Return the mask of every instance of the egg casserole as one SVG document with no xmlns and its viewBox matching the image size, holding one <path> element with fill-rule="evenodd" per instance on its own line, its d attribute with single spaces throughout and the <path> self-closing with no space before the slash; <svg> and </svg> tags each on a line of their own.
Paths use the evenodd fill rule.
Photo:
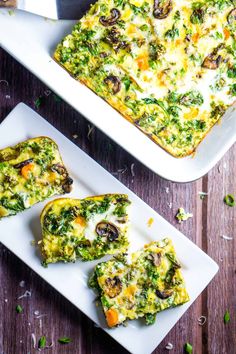
<svg viewBox="0 0 236 354">
<path fill-rule="evenodd" d="M 236 6 L 234 0 L 181 0 L 98 0 L 75 26 L 71 34 L 67 35 L 58 46 L 54 54 L 55 60 L 61 65 L 77 80 L 86 85 L 104 99 L 127 119 L 163 148 L 176 157 L 182 157 L 191 154 L 209 131 L 236 99 Z"/>
<path fill-rule="evenodd" d="M 98 289 L 102 305 L 108 326 L 111 327 L 121 324 L 128 319 L 136 319 L 140 317 L 144 317 L 147 324 L 153 324 L 157 313 L 168 308 L 177 306 L 189 301 L 189 296 L 187 292 L 182 274 L 180 270 L 181 266 L 178 260 L 171 240 L 167 238 L 145 245 L 143 249 L 137 252 L 132 254 L 130 264 L 127 263 L 126 258 L 114 259 L 101 263 L 96 266 L 95 271 L 89 281 L 90 286 Z"/>
<path fill-rule="evenodd" d="M 0 218 L 16 214 L 32 206 L 37 203 L 57 194 L 62 194 L 70 192 L 73 182 L 68 173 L 64 165 L 59 152 L 58 147 L 54 141 L 47 137 L 37 137 L 20 143 L 13 147 L 10 147 L 0 150 Z"/>
<path fill-rule="evenodd" d="M 81 200 L 65 198 L 55 200 L 47 204 L 41 214 L 42 240 L 42 251 L 44 259 L 44 264 L 53 263 L 60 261 L 69 262 L 74 261 L 78 258 L 85 260 L 93 260 L 101 257 L 107 254 L 114 254 L 126 251 L 129 245 L 127 233 L 128 225 L 128 215 L 130 202 L 127 195 L 119 194 L 107 194 L 99 196 L 89 197 Z"/>
</svg>

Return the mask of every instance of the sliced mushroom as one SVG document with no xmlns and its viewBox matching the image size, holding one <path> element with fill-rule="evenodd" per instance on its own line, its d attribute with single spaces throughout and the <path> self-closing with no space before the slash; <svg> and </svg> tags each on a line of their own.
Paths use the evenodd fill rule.
<svg viewBox="0 0 236 354">
<path fill-rule="evenodd" d="M 117 276 L 113 277 L 115 278 L 110 278 L 110 277 L 105 280 L 106 287 L 105 292 L 110 298 L 113 298 L 120 294 L 122 290 L 122 283 L 119 277 Z"/>
<path fill-rule="evenodd" d="M 173 291 L 174 290 L 167 290 L 169 289 L 162 291 L 156 290 L 156 295 L 161 299 L 166 299 L 170 297 L 171 295 L 172 297 Z"/>
<path fill-rule="evenodd" d="M 109 17 L 101 16 L 99 20 L 100 22 L 103 26 L 108 27 L 114 25 L 120 17 L 121 15 L 119 10 L 115 8 L 114 8 L 110 10 L 110 15 Z"/>
<path fill-rule="evenodd" d="M 73 179 L 69 177 L 67 177 L 63 185 L 62 186 L 63 191 L 66 193 L 70 193 L 72 189 Z"/>
<path fill-rule="evenodd" d="M 231 10 L 227 17 L 227 20 L 230 25 L 236 25 L 236 8 L 235 8 Z"/>
<path fill-rule="evenodd" d="M 57 173 L 65 178 L 68 176 L 68 173 L 65 167 L 62 165 L 58 163 L 56 164 L 55 164 L 51 166 L 51 170 L 54 172 L 58 172 Z"/>
<path fill-rule="evenodd" d="M 172 0 L 154 0 L 154 5 L 153 16 L 157 19 L 165 19 L 169 14 L 172 10 L 173 9 Z"/>
<path fill-rule="evenodd" d="M 222 60 L 221 54 L 216 57 L 211 54 L 209 54 L 204 60 L 202 66 L 202 67 L 212 70 L 214 70 L 218 68 Z"/>
<path fill-rule="evenodd" d="M 162 255 L 160 254 L 162 253 L 153 253 L 151 254 L 152 260 L 154 265 L 158 267 L 159 265 L 160 267 Z"/>
<path fill-rule="evenodd" d="M 214 70 L 218 68 L 222 60 L 222 56 L 220 55 L 218 55 L 218 51 L 222 49 L 223 49 L 224 45 L 222 44 L 221 44 L 212 51 L 204 60 L 202 64 L 202 67 L 212 70 Z"/>
<path fill-rule="evenodd" d="M 120 79 L 116 76 L 112 75 L 107 76 L 104 80 L 105 84 L 109 85 L 110 86 L 111 86 L 113 94 L 115 94 L 119 92 L 121 88 L 121 83 Z"/>
<path fill-rule="evenodd" d="M 166 256 L 172 264 L 173 269 L 180 269 L 181 267 L 180 263 L 178 262 L 176 258 L 174 258 L 172 254 L 166 253 Z"/>
<path fill-rule="evenodd" d="M 5 149 L 1 152 L 0 153 L 0 162 L 9 161 L 13 159 L 16 159 L 19 155 L 20 153 L 21 152 L 15 149 L 9 148 L 10 149 Z"/>
<path fill-rule="evenodd" d="M 110 242 L 115 241 L 119 236 L 119 232 L 117 228 L 114 224 L 104 221 L 102 221 L 96 225 L 96 232 L 99 236 L 106 237 L 107 237 Z"/>
<path fill-rule="evenodd" d="M 13 167 L 17 169 L 20 169 L 29 164 L 33 162 L 33 158 L 32 158 L 25 160 L 19 163 L 14 165 Z"/>
</svg>

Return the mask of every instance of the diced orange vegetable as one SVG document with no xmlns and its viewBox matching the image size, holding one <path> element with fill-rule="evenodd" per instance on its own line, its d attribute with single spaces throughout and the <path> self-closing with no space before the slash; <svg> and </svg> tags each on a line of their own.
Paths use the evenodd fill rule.
<svg viewBox="0 0 236 354">
<path fill-rule="evenodd" d="M 106 319 L 109 327 L 113 327 L 118 324 L 118 313 L 116 309 L 112 308 L 111 308 L 107 311 L 106 312 Z"/>
<path fill-rule="evenodd" d="M 199 34 L 197 33 L 196 33 L 192 35 L 192 40 L 195 44 L 197 42 L 199 38 Z"/>
<path fill-rule="evenodd" d="M 29 172 L 33 172 L 32 171 L 34 167 L 34 164 L 32 163 L 30 163 L 26 165 L 21 169 L 21 175 L 26 179 L 28 179 L 29 175 Z"/>
<path fill-rule="evenodd" d="M 177 39 L 175 42 L 176 47 L 177 46 L 181 44 L 182 40 L 181 39 Z"/>
<path fill-rule="evenodd" d="M 83 227 L 84 225 L 85 227 L 86 223 L 85 219 L 81 216 L 77 216 L 75 220 L 75 223 L 78 224 Z"/>
<path fill-rule="evenodd" d="M 230 31 L 226 28 L 223 29 L 225 39 L 227 40 L 230 36 Z"/>
<path fill-rule="evenodd" d="M 149 68 L 148 57 L 145 55 L 141 55 L 143 56 L 140 56 L 136 59 L 137 63 L 138 66 L 140 70 L 147 70 Z"/>
</svg>

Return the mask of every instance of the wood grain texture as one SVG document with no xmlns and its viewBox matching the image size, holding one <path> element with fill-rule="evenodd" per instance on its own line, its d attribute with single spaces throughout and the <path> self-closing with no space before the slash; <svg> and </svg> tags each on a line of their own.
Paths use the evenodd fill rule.
<svg viewBox="0 0 236 354">
<path fill-rule="evenodd" d="M 199 181 L 187 184 L 176 184 L 163 180 L 145 167 L 97 129 L 93 129 L 89 135 L 91 124 L 76 112 L 67 104 L 59 99 L 43 84 L 8 55 L 0 48 L 0 122 L 20 100 L 34 108 L 34 102 L 38 97 L 42 97 L 42 103 L 38 110 L 40 114 L 117 178 L 210 255 L 220 266 L 220 271 L 210 285 L 185 314 L 154 352 L 156 354 L 166 354 L 165 346 L 169 341 L 174 345 L 173 354 L 183 353 L 184 342 L 192 343 L 195 354 L 236 354 L 236 263 L 236 208 L 230 208 L 224 205 L 223 200 L 225 194 L 236 193 L 236 145 L 231 149 L 217 166 L 206 176 Z M 44 334 L 49 340 L 56 344 L 45 352 L 56 354 L 127 354 L 125 350 L 100 329 L 95 327 L 91 321 L 47 284 L 5 248 L 0 246 L 0 354 L 23 354 L 36 353 L 32 346 L 31 333 L 35 333 L 37 339 Z M 175 215 L 180 205 L 193 213 L 194 217 L 181 225 L 176 222 Z M 72 338 L 72 343 L 63 346 L 57 343 L 57 339 L 63 335 Z M 226 310 L 230 310 L 231 320 L 226 326 L 222 320 Z M 200 315 L 208 316 L 206 324 L 200 328 L 197 320 Z M 32 294 L 31 298 L 16 299 L 28 289 Z M 23 314 L 16 314 L 15 308 L 18 303 L 24 307 Z M 200 191 L 208 192 L 208 196 L 202 201 L 199 196 Z M 227 241 L 222 238 L 222 234 L 234 237 L 233 241 Z M 35 311 L 46 315 L 40 319 L 35 315 Z M 19 287 L 22 280 L 26 281 L 24 287 Z"/>
</svg>

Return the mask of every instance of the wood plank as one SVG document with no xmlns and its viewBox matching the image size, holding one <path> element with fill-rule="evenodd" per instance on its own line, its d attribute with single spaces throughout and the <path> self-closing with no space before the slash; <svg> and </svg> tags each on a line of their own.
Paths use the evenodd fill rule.
<svg viewBox="0 0 236 354">
<path fill-rule="evenodd" d="M 229 208 L 224 205 L 223 198 L 226 193 L 236 193 L 236 177 L 234 172 L 236 167 L 236 145 L 229 151 L 221 162 L 209 174 L 199 181 L 187 184 L 176 184 L 161 179 L 145 167 L 97 129 L 93 129 L 88 137 L 90 123 L 65 103 L 56 99 L 53 94 L 48 92 L 48 88 L 2 50 L 0 48 L 0 122 L 16 104 L 22 101 L 34 108 L 34 101 L 39 97 L 43 97 L 42 104 L 39 108 L 39 113 L 70 139 L 74 142 L 175 226 L 220 264 L 220 271 L 211 284 L 191 307 L 154 352 L 156 354 L 166 353 L 165 346 L 169 341 L 175 346 L 171 353 L 178 354 L 183 352 L 184 343 L 188 341 L 193 344 L 195 354 L 236 354 L 235 316 L 236 296 L 235 266 L 236 252 L 235 242 L 236 220 L 236 208 Z M 31 334 L 35 333 L 37 340 L 42 335 L 46 335 L 49 341 L 54 340 L 54 347 L 47 352 L 58 354 L 93 354 L 128 353 L 124 349 L 99 328 L 95 327 L 91 321 L 35 274 L 0 244 L 0 312 L 4 316 L 0 316 L 0 354 L 22 354 L 33 353 Z M 177 223 L 174 216 L 180 206 L 193 213 L 193 218 L 182 224 Z M 74 341 L 67 346 L 59 345 L 56 340 L 62 336 L 70 336 Z M 226 326 L 223 322 L 224 312 L 228 309 L 231 314 L 231 321 Z M 196 320 L 202 315 L 207 315 L 207 323 L 201 328 Z M 18 302 L 24 306 L 24 314 L 16 314 L 15 308 Z M 31 298 L 17 299 L 26 290 L 30 290 L 32 294 Z M 208 196 L 202 201 L 199 196 L 200 191 L 209 192 Z M 220 237 L 224 234 L 234 237 L 233 241 L 226 241 Z M 47 315 L 39 319 L 35 316 L 35 311 Z M 25 280 L 25 287 L 21 289 L 19 282 Z"/>
</svg>

